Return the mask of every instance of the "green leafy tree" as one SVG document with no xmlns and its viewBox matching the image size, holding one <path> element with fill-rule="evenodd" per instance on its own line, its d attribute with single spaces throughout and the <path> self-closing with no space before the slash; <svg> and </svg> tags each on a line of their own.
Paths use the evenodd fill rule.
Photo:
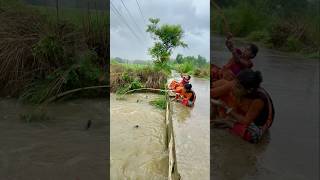
<svg viewBox="0 0 320 180">
<path fill-rule="evenodd" d="M 183 63 L 183 55 L 179 54 L 177 54 L 176 59 L 176 63 L 181 64 Z"/>
<path fill-rule="evenodd" d="M 153 47 L 149 48 L 149 53 L 152 57 L 154 60 L 155 64 L 166 64 L 169 60 L 173 50 L 174 49 L 178 47 L 183 47 L 183 48 L 187 47 L 187 44 L 181 40 L 184 34 L 184 32 L 181 26 L 179 25 L 172 25 L 166 24 L 159 26 L 160 19 L 155 19 L 151 18 L 149 19 L 150 23 L 147 27 L 147 28 L 146 32 L 150 32 L 152 39 L 156 40 Z"/>
</svg>

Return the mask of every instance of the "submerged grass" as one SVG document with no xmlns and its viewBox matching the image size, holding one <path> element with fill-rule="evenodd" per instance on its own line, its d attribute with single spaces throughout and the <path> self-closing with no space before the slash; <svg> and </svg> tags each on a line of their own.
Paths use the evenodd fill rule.
<svg viewBox="0 0 320 180">
<path fill-rule="evenodd" d="M 156 98 L 156 99 L 149 102 L 150 104 L 160 109 L 164 109 L 162 110 L 166 109 L 166 98 L 163 94 L 161 97 Z"/>
<path fill-rule="evenodd" d="M 49 120 L 50 119 L 48 115 L 47 115 L 45 111 L 36 110 L 38 111 L 33 111 L 29 113 L 21 114 L 20 113 L 20 118 L 23 122 L 30 123 L 44 122 Z"/>
</svg>

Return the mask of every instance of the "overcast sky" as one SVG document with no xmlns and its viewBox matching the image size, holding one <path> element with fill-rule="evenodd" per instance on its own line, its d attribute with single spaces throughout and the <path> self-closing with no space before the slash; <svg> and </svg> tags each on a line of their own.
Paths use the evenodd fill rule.
<svg viewBox="0 0 320 180">
<path fill-rule="evenodd" d="M 122 0 L 132 16 L 132 19 L 126 9 L 120 0 L 110 0 L 110 23 L 111 57 L 119 57 L 132 60 L 138 59 L 145 60 L 149 60 L 152 58 L 148 53 L 148 48 L 153 45 L 153 41 L 148 33 L 145 32 L 149 17 L 156 18 L 160 18 L 160 24 L 180 24 L 182 27 L 185 33 L 183 41 L 187 43 L 189 47 L 184 49 L 180 48 L 175 49 L 171 58 L 175 58 L 176 54 L 180 53 L 185 56 L 190 55 L 195 56 L 199 55 L 203 56 L 209 61 L 210 43 L 209 45 L 210 37 L 210 9 L 209 0 Z M 138 37 L 135 37 L 126 24 L 127 23 Z M 137 3 L 141 6 L 142 14 L 141 16 Z M 121 15 L 121 16 L 115 11 L 117 10 Z"/>
</svg>

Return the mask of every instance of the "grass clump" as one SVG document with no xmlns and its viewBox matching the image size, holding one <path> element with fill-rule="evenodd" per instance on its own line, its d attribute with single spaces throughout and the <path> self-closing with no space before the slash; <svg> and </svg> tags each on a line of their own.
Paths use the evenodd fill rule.
<svg viewBox="0 0 320 180">
<path fill-rule="evenodd" d="M 63 17 L 57 18 L 53 8 L 49 13 L 39 6 L 30 6 L 17 1 L 11 3 L 1 0 L 0 13 L 0 85 L 3 87 L 0 92 L 0 96 L 12 96 L 19 97 L 27 102 L 40 103 L 47 99 L 65 91 L 91 86 L 96 86 L 109 84 L 106 70 L 109 65 L 109 60 L 107 52 L 108 44 L 108 34 L 109 34 L 107 14 L 102 11 L 95 11 L 96 13 L 82 11 L 82 16 L 77 16 L 78 21 Z M 93 97 L 107 95 L 106 91 L 93 89 L 75 94 L 77 96 L 84 96 Z"/>
<path fill-rule="evenodd" d="M 160 109 L 164 109 L 162 110 L 166 109 L 166 97 L 164 96 L 160 96 L 162 97 L 156 98 L 156 99 L 149 102 L 151 105 L 156 107 Z"/>
</svg>

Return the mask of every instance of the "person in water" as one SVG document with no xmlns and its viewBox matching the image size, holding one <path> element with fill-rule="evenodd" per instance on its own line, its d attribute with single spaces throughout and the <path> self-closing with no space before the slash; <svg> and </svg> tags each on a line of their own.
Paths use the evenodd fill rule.
<svg viewBox="0 0 320 180">
<path fill-rule="evenodd" d="M 196 98 L 195 92 L 192 89 L 192 85 L 190 84 L 185 84 L 183 90 L 182 89 L 181 93 L 177 93 L 176 96 L 175 100 L 183 104 L 184 105 L 191 107 L 193 106 Z"/>
<path fill-rule="evenodd" d="M 232 105 L 228 105 L 224 102 L 220 101 L 215 101 L 215 104 L 225 109 L 226 118 L 221 120 L 213 120 L 214 125 L 217 127 L 222 126 L 230 128 L 231 133 L 235 134 L 252 143 L 257 143 L 261 138 L 266 131 L 271 127 L 274 117 L 274 107 L 270 96 L 260 85 L 262 81 L 262 76 L 260 72 L 248 69 L 240 72 L 237 76 L 235 80 L 229 82 L 229 88 L 232 88 L 232 95 L 234 98 L 235 103 Z"/>
<path fill-rule="evenodd" d="M 183 90 L 184 85 L 189 83 L 191 78 L 191 76 L 190 75 L 180 74 L 181 79 L 182 78 L 180 82 L 178 82 L 174 80 L 170 83 L 169 88 L 171 90 L 173 90 L 177 92 L 177 91 L 180 92 L 181 92 L 182 88 Z"/>
<path fill-rule="evenodd" d="M 248 44 L 247 47 L 243 48 L 243 50 L 234 47 L 234 43 L 232 41 L 232 35 L 230 32 L 226 40 L 226 46 L 231 53 L 232 53 L 232 57 L 229 60 L 227 64 L 222 67 L 222 69 L 219 69 L 219 68 L 215 66 L 213 67 L 214 71 L 213 77 L 217 76 L 224 79 L 229 80 L 230 80 L 234 79 L 241 70 L 251 68 L 253 67 L 252 59 L 255 58 L 259 50 L 257 46 L 254 44 Z"/>
</svg>

